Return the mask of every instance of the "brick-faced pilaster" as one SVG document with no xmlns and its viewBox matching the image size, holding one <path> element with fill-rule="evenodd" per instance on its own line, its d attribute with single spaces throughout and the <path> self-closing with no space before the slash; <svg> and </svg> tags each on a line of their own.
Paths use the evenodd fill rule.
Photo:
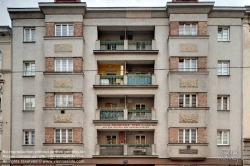
<svg viewBox="0 0 250 166">
<path fill-rule="evenodd" d="M 83 36 L 83 24 L 81 22 L 78 22 L 74 23 L 74 36 Z"/>
<path fill-rule="evenodd" d="M 178 143 L 178 135 L 179 129 L 177 128 L 169 128 L 169 143 Z"/>
<path fill-rule="evenodd" d="M 178 69 L 179 57 L 170 57 L 169 60 L 169 67 L 170 71 L 177 71 Z"/>
<path fill-rule="evenodd" d="M 73 128 L 73 143 L 80 143 L 84 142 L 82 141 L 82 137 L 83 129 L 81 128 Z"/>
<path fill-rule="evenodd" d="M 55 107 L 55 94 L 53 93 L 46 93 L 45 98 L 45 107 Z"/>
<path fill-rule="evenodd" d="M 82 72 L 83 70 L 83 59 L 81 58 L 73 58 L 73 71 L 76 72 Z"/>
<path fill-rule="evenodd" d="M 54 58 L 45 58 L 45 68 L 46 72 L 54 72 Z"/>
<path fill-rule="evenodd" d="M 82 102 L 83 94 L 81 93 L 73 93 L 73 107 L 82 107 Z"/>
<path fill-rule="evenodd" d="M 172 107 L 178 107 L 179 105 L 179 94 L 177 93 L 170 93 L 169 96 L 169 106 Z"/>
<path fill-rule="evenodd" d="M 197 131 L 197 143 L 207 143 L 207 133 L 206 128 L 198 128 Z"/>
<path fill-rule="evenodd" d="M 170 36 L 178 36 L 179 34 L 179 22 L 170 22 Z"/>
<path fill-rule="evenodd" d="M 207 22 L 198 22 L 198 34 L 199 36 L 206 35 L 207 35 Z"/>
<path fill-rule="evenodd" d="M 45 128 L 45 143 L 54 143 L 54 128 Z"/>
<path fill-rule="evenodd" d="M 198 60 L 198 71 L 207 71 L 207 58 L 205 57 L 199 57 Z"/>
<path fill-rule="evenodd" d="M 46 23 L 46 36 L 55 36 L 55 24 L 53 23 Z"/>
<path fill-rule="evenodd" d="M 198 107 L 207 107 L 207 93 L 198 93 Z"/>
</svg>

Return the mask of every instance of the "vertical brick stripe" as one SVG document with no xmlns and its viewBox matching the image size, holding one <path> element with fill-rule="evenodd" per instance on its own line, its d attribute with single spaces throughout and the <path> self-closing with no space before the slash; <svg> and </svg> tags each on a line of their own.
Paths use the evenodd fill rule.
<svg viewBox="0 0 250 166">
<path fill-rule="evenodd" d="M 74 72 L 82 72 L 83 70 L 83 59 L 81 58 L 74 58 L 73 61 L 74 65 L 73 63 L 73 68 Z"/>
<path fill-rule="evenodd" d="M 54 141 L 54 129 L 52 128 L 45 128 L 45 143 L 53 143 Z"/>
<path fill-rule="evenodd" d="M 83 36 L 83 24 L 81 23 L 74 23 L 74 36 Z"/>
<path fill-rule="evenodd" d="M 179 22 L 170 22 L 170 36 L 178 36 L 179 34 Z"/>
<path fill-rule="evenodd" d="M 198 22 L 198 35 L 199 35 L 203 36 L 201 35 L 207 35 L 207 22 Z"/>
<path fill-rule="evenodd" d="M 207 93 L 198 93 L 198 107 L 207 107 Z"/>
<path fill-rule="evenodd" d="M 179 129 L 177 128 L 169 128 L 169 143 L 178 143 L 178 135 Z"/>
<path fill-rule="evenodd" d="M 197 143 L 207 143 L 207 133 L 206 128 L 198 128 L 197 131 Z"/>
<path fill-rule="evenodd" d="M 73 93 L 73 106 L 76 107 L 82 107 L 82 100 L 83 96 L 82 93 Z"/>
<path fill-rule="evenodd" d="M 177 93 L 170 93 L 169 98 L 169 103 L 170 107 L 178 107 L 179 105 L 179 94 Z"/>
<path fill-rule="evenodd" d="M 45 58 L 45 68 L 46 72 L 54 72 L 54 58 Z"/>
<path fill-rule="evenodd" d="M 169 68 L 171 71 L 175 71 L 178 70 L 179 57 L 170 57 L 169 60 Z"/>
<path fill-rule="evenodd" d="M 55 97 L 54 93 L 46 93 L 45 98 L 45 107 L 55 107 Z"/>
<path fill-rule="evenodd" d="M 53 23 L 46 23 L 46 36 L 55 36 L 55 24 Z"/>
<path fill-rule="evenodd" d="M 207 71 L 207 58 L 205 57 L 199 57 L 198 60 L 198 71 Z"/>
<path fill-rule="evenodd" d="M 81 128 L 74 128 L 73 131 L 73 142 L 76 143 L 82 143 L 82 135 L 83 129 Z"/>
</svg>

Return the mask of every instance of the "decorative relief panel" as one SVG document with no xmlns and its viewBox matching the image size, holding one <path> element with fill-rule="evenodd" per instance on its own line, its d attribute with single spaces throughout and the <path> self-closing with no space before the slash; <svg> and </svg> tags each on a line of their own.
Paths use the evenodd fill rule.
<svg viewBox="0 0 250 166">
<path fill-rule="evenodd" d="M 54 52 L 72 52 L 72 45 L 70 44 L 55 44 L 54 47 Z"/>
<path fill-rule="evenodd" d="M 196 44 L 187 43 L 183 44 L 180 44 L 180 52 L 198 52 L 198 45 Z"/>
<path fill-rule="evenodd" d="M 180 79 L 180 88 L 198 88 L 198 80 L 196 79 Z"/>
<path fill-rule="evenodd" d="M 72 80 L 54 80 L 54 88 L 72 88 L 73 86 Z"/>
<path fill-rule="evenodd" d="M 58 115 L 54 115 L 54 123 L 72 123 L 72 115 L 70 114 L 56 114 Z"/>
<path fill-rule="evenodd" d="M 182 123 L 198 123 L 198 115 L 196 114 L 188 114 L 184 115 L 180 115 L 179 118 L 179 122 Z"/>
<path fill-rule="evenodd" d="M 198 149 L 179 149 L 179 154 L 198 154 Z"/>
</svg>

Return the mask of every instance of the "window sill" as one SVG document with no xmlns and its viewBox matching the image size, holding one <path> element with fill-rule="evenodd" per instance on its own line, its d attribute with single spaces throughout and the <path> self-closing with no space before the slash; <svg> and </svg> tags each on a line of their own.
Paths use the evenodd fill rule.
<svg viewBox="0 0 250 166">
<path fill-rule="evenodd" d="M 210 107 L 169 107 L 168 110 L 209 110 Z"/>
<path fill-rule="evenodd" d="M 35 75 L 27 75 L 29 76 L 23 75 L 23 77 L 35 77 Z"/>
<path fill-rule="evenodd" d="M 24 112 L 35 112 L 35 110 L 21 110 Z"/>
<path fill-rule="evenodd" d="M 216 110 L 220 112 L 220 111 L 224 111 L 222 112 L 226 111 L 227 112 L 231 110 Z"/>
<path fill-rule="evenodd" d="M 217 143 L 217 146 L 230 146 L 230 144 L 226 145 L 218 145 Z"/>
<path fill-rule="evenodd" d="M 173 74 L 184 75 L 208 75 L 209 73 L 209 71 L 177 71 L 178 69 L 177 70 L 173 70 L 173 71 L 170 70 L 169 72 Z"/>
<path fill-rule="evenodd" d="M 22 146 L 36 146 L 34 144 L 30 145 L 23 144 Z"/>
<path fill-rule="evenodd" d="M 216 75 L 219 77 L 230 77 L 230 75 Z"/>
<path fill-rule="evenodd" d="M 232 42 L 229 40 L 227 41 L 217 41 L 220 42 Z"/>
<path fill-rule="evenodd" d="M 82 107 L 43 107 L 43 110 L 84 110 L 84 108 Z"/>
<path fill-rule="evenodd" d="M 43 143 L 44 146 L 82 146 L 85 144 L 81 143 Z"/>
<path fill-rule="evenodd" d="M 83 72 L 43 72 L 45 76 L 46 75 L 83 75 Z"/>
<path fill-rule="evenodd" d="M 36 43 L 36 41 L 23 41 L 23 43 Z"/>
</svg>

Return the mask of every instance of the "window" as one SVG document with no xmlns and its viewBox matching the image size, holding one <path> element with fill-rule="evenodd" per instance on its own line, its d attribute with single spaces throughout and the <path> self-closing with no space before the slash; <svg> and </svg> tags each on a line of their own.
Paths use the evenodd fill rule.
<svg viewBox="0 0 250 166">
<path fill-rule="evenodd" d="M 34 76 L 35 74 L 35 62 L 25 62 L 24 65 L 24 76 Z"/>
<path fill-rule="evenodd" d="M 197 59 L 179 59 L 179 67 L 178 65 L 179 71 L 197 71 Z"/>
<path fill-rule="evenodd" d="M 58 143 L 71 143 L 73 142 L 73 138 L 72 129 L 55 129 L 55 142 Z"/>
<path fill-rule="evenodd" d="M 0 91 L 0 111 L 2 108 L 2 93 Z"/>
<path fill-rule="evenodd" d="M 218 31 L 218 41 L 229 41 L 229 27 L 220 28 L 219 26 Z"/>
<path fill-rule="evenodd" d="M 106 140 L 107 140 L 107 144 L 117 144 L 117 139 L 116 135 L 107 135 Z"/>
<path fill-rule="evenodd" d="M 197 130 L 195 129 L 179 129 L 179 143 L 197 143 Z"/>
<path fill-rule="evenodd" d="M 146 109 L 146 105 L 144 104 L 137 104 L 135 106 L 137 111 L 138 110 L 145 110 Z M 145 112 L 139 111 L 141 112 L 136 112 L 136 116 L 146 116 L 146 112 Z"/>
<path fill-rule="evenodd" d="M 34 145 L 35 143 L 35 131 L 29 130 L 24 130 L 24 145 Z"/>
<path fill-rule="evenodd" d="M 227 130 L 220 130 L 222 131 L 217 131 L 217 145 L 229 145 L 229 131 Z"/>
<path fill-rule="evenodd" d="M 179 94 L 179 107 L 197 107 L 197 95 L 195 94 Z"/>
<path fill-rule="evenodd" d="M 73 59 L 55 59 L 55 71 L 58 72 L 72 72 L 73 70 Z"/>
<path fill-rule="evenodd" d="M 183 23 L 181 24 L 180 22 L 179 29 L 179 35 L 197 35 L 197 23 Z"/>
<path fill-rule="evenodd" d="M 0 69 L 2 69 L 2 51 L 0 49 Z"/>
<path fill-rule="evenodd" d="M 145 42 L 142 41 L 140 42 L 136 42 L 136 49 L 139 50 L 145 50 L 146 46 L 146 42 L 144 41 Z"/>
<path fill-rule="evenodd" d="M 137 135 L 134 137 L 136 137 L 135 142 L 136 140 L 135 144 L 146 144 L 146 135 Z"/>
<path fill-rule="evenodd" d="M 229 75 L 229 62 L 227 61 L 219 61 L 218 64 L 218 75 Z"/>
<path fill-rule="evenodd" d="M 34 42 L 36 40 L 35 37 L 35 28 L 25 28 L 24 31 L 24 41 L 27 42 Z"/>
<path fill-rule="evenodd" d="M 61 25 L 56 25 L 56 36 L 74 36 L 74 26 L 71 24 L 65 24 Z"/>
<path fill-rule="evenodd" d="M 35 110 L 35 96 L 25 96 L 24 99 L 24 110 Z"/>
<path fill-rule="evenodd" d="M 108 44 L 107 47 L 108 50 L 116 50 L 116 44 Z"/>
<path fill-rule="evenodd" d="M 229 96 L 218 96 L 217 99 L 217 110 L 229 110 Z"/>
<path fill-rule="evenodd" d="M 71 94 L 56 94 L 56 107 L 73 107 L 73 95 Z"/>
</svg>

